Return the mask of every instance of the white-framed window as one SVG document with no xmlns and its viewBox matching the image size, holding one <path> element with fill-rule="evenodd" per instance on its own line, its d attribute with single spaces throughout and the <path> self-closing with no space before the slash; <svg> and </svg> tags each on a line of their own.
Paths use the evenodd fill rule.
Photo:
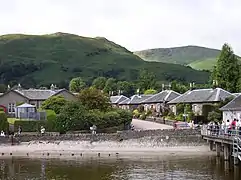
<svg viewBox="0 0 241 180">
<path fill-rule="evenodd" d="M 15 103 L 9 103 L 8 106 L 8 113 L 15 113 Z"/>
</svg>

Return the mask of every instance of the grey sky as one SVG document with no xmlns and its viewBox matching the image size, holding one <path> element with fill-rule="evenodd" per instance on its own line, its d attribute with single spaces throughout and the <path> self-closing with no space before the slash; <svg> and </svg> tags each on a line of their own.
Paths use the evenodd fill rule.
<svg viewBox="0 0 241 180">
<path fill-rule="evenodd" d="M 18 33 L 35 34 L 47 34 L 57 32 L 64 32 L 93 37 L 102 36 L 107 38 L 133 51 L 151 48 L 180 46 L 185 45 L 197 45 L 220 49 L 224 42 L 230 43 L 237 54 L 241 55 L 241 10 L 241 0 L 0 0 L 0 34 Z"/>
</svg>

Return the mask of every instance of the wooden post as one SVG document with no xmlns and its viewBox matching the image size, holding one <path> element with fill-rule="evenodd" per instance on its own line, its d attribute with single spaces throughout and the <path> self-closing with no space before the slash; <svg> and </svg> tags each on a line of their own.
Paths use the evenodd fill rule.
<svg viewBox="0 0 241 180">
<path fill-rule="evenodd" d="M 231 156 L 230 151 L 230 145 L 226 144 L 224 144 L 224 159 L 225 161 L 229 161 L 230 159 L 230 154 Z"/>
<path fill-rule="evenodd" d="M 214 147 L 213 149 L 214 143 L 213 141 L 209 141 L 209 147 L 210 151 L 213 151 Z"/>
<path fill-rule="evenodd" d="M 217 143 L 216 141 L 216 151 L 217 157 L 220 157 L 221 149 L 221 143 Z"/>
</svg>

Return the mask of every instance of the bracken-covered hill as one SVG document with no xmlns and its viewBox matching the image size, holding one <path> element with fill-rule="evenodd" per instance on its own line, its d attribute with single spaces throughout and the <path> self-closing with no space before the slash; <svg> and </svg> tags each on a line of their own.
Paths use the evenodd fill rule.
<svg viewBox="0 0 241 180">
<path fill-rule="evenodd" d="M 165 62 L 166 63 L 179 64 L 189 66 L 195 69 L 205 69 L 209 70 L 212 69 L 216 62 L 217 58 L 220 53 L 220 50 L 197 46 L 181 46 L 183 47 L 163 48 L 151 49 L 140 51 L 135 52 L 136 55 L 147 61 Z"/>
<path fill-rule="evenodd" d="M 191 68 L 179 65 L 156 62 L 146 62 L 123 47 L 101 37 L 92 38 L 79 36 L 65 33 L 54 33 L 56 34 L 42 35 L 33 35 L 13 34 L 0 36 L 0 79 L 1 83 L 21 83 L 26 86 L 37 86 L 46 85 L 54 83 L 60 86 L 66 86 L 71 78 L 80 76 L 88 82 L 91 82 L 94 78 L 99 76 L 112 77 L 121 80 L 137 80 L 139 72 L 139 70 L 145 68 L 155 73 L 159 81 L 169 81 L 174 79 L 187 82 L 194 81 L 198 83 L 202 83 L 207 81 L 209 73 L 195 70 Z"/>
</svg>

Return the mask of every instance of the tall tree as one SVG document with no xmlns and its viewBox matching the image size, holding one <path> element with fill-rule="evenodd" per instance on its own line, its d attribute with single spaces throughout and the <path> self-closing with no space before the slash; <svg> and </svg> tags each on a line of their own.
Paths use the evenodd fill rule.
<svg viewBox="0 0 241 180">
<path fill-rule="evenodd" d="M 104 91 L 104 92 L 108 93 L 113 92 L 114 94 L 117 90 L 117 86 L 116 81 L 114 78 L 111 78 L 107 79 L 107 80 L 105 84 Z"/>
<path fill-rule="evenodd" d="M 95 79 L 94 80 L 92 84 L 92 86 L 98 89 L 103 90 L 105 86 L 107 79 L 104 77 L 98 77 Z"/>
<path fill-rule="evenodd" d="M 156 82 L 156 77 L 153 72 L 148 72 L 147 70 L 143 69 L 140 71 L 139 78 L 139 89 L 140 87 L 141 91 L 146 91 L 144 90 L 155 88 Z"/>
<path fill-rule="evenodd" d="M 121 94 L 128 96 L 130 96 L 134 94 L 135 92 L 135 88 L 134 84 L 126 81 L 118 81 L 117 83 L 117 87 L 118 93 L 120 90 Z"/>
<path fill-rule="evenodd" d="M 89 87 L 79 92 L 78 98 L 82 104 L 90 110 L 97 109 L 104 111 L 108 110 L 111 106 L 110 101 L 110 99 L 108 95 L 103 93 L 99 90 L 94 87 Z"/>
<path fill-rule="evenodd" d="M 86 85 L 86 84 L 81 77 L 78 77 L 74 78 L 70 81 L 69 86 L 69 90 L 73 92 L 80 92 L 80 90 L 84 89 Z"/>
<path fill-rule="evenodd" d="M 239 87 L 239 81 L 240 77 L 239 72 L 239 65 L 238 60 L 232 49 L 228 44 L 224 44 L 220 55 L 218 58 L 217 64 L 212 74 L 212 79 L 214 80 L 216 79 L 218 83 L 218 86 L 231 92 L 237 92 Z"/>
</svg>

